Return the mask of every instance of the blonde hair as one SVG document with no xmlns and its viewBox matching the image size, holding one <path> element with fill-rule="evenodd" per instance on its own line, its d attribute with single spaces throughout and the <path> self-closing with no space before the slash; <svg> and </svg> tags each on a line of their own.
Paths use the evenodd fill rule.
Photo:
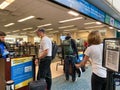
<svg viewBox="0 0 120 90">
<path fill-rule="evenodd" d="M 96 45 L 101 43 L 102 42 L 101 35 L 99 31 L 93 31 L 89 33 L 88 37 L 88 41 L 89 45 Z"/>
</svg>

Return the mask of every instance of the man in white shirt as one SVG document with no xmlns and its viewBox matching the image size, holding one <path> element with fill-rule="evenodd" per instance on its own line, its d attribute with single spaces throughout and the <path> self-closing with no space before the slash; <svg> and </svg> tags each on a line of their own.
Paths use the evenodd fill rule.
<svg viewBox="0 0 120 90">
<path fill-rule="evenodd" d="M 51 59 L 52 53 L 52 41 L 50 40 L 51 39 L 46 36 L 45 31 L 44 29 L 38 29 L 36 32 L 37 36 L 41 38 L 40 45 L 39 53 L 38 56 L 38 60 L 35 60 L 35 64 L 36 62 L 37 64 L 39 59 L 39 68 L 37 78 L 38 80 L 42 78 L 45 78 L 47 85 L 47 90 L 51 90 L 52 80 L 51 76 L 51 72 L 50 67 L 51 61 L 52 57 Z"/>
</svg>

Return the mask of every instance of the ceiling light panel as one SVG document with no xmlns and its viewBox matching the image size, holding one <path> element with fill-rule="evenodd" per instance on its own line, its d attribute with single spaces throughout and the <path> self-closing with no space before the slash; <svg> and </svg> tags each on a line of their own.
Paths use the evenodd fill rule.
<svg viewBox="0 0 120 90">
<path fill-rule="evenodd" d="M 58 27 L 60 29 L 70 28 L 76 26 L 74 25 L 70 25 L 66 26 Z"/>
<path fill-rule="evenodd" d="M 6 32 L 6 34 L 12 33 L 10 32 Z"/>
<path fill-rule="evenodd" d="M 103 23 L 99 22 L 87 22 L 89 23 L 84 23 L 84 25 L 89 25 L 94 24 L 101 25 Z"/>
<path fill-rule="evenodd" d="M 109 27 L 109 29 L 115 29 L 113 27 Z"/>
<path fill-rule="evenodd" d="M 63 31 L 74 31 L 78 29 L 76 28 L 72 28 L 74 29 L 69 29 Z"/>
<path fill-rule="evenodd" d="M 74 11 L 68 11 L 68 14 L 75 16 L 79 16 L 79 13 L 78 13 Z"/>
<path fill-rule="evenodd" d="M 0 9 L 4 9 L 16 0 L 7 0 L 3 1 L 0 5 Z"/>
<path fill-rule="evenodd" d="M 78 18 L 66 19 L 68 20 L 59 21 L 59 23 L 63 23 L 73 21 L 83 19 L 83 17 L 76 17 Z"/>
<path fill-rule="evenodd" d="M 50 31 L 54 29 L 52 28 L 48 28 L 50 29 L 46 29 L 46 31 Z"/>
<path fill-rule="evenodd" d="M 19 32 L 21 30 L 14 30 L 16 31 L 11 31 L 14 32 Z"/>
<path fill-rule="evenodd" d="M 28 28 L 21 29 L 24 31 L 29 30 L 34 28 L 30 27 Z"/>
<path fill-rule="evenodd" d="M 100 26 L 96 26 L 88 27 L 84 27 L 87 29 L 93 28 L 97 28 L 104 27 L 104 25 Z"/>
<path fill-rule="evenodd" d="M 11 23 L 4 25 L 4 27 L 8 27 L 14 25 L 16 23 Z"/>
<path fill-rule="evenodd" d="M 46 27 L 51 25 L 53 24 L 48 23 L 50 24 L 46 24 L 42 25 L 36 27 L 40 27 L 38 28 L 42 27 Z"/>
<path fill-rule="evenodd" d="M 22 22 L 33 18 L 36 16 L 28 16 L 28 17 L 18 20 L 18 22 Z"/>
<path fill-rule="evenodd" d="M 84 23 L 84 25 L 89 25 L 97 23 L 95 22 L 87 22 L 89 23 Z"/>
<path fill-rule="evenodd" d="M 96 24 L 101 25 L 103 23 L 99 22 L 96 22 Z"/>
</svg>

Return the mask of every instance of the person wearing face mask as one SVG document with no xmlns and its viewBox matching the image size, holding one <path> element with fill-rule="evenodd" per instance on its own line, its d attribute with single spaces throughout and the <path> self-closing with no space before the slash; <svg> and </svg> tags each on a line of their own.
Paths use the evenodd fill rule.
<svg viewBox="0 0 120 90">
<path fill-rule="evenodd" d="M 78 77 L 80 77 L 81 73 L 82 72 L 78 69 L 76 69 L 75 64 L 75 59 L 78 58 L 79 58 L 78 55 L 78 51 L 76 41 L 73 39 L 72 38 L 71 33 L 67 33 L 67 34 L 64 41 L 63 41 L 62 45 L 63 49 L 64 61 L 64 68 L 65 76 L 66 80 L 69 80 L 69 75 L 73 76 L 72 77 L 72 80 L 73 82 L 76 81 L 76 71 L 78 73 Z"/>
<path fill-rule="evenodd" d="M 7 47 L 5 43 L 5 38 L 6 34 L 4 32 L 0 31 L 0 58 L 7 58 L 7 57 L 9 53 L 7 49 Z"/>
</svg>

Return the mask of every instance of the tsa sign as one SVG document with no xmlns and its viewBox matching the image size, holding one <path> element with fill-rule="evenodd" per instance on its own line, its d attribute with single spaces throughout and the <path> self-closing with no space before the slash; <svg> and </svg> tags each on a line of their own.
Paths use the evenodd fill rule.
<svg viewBox="0 0 120 90">
<path fill-rule="evenodd" d="M 32 57 L 24 57 L 22 58 L 15 58 L 11 59 L 11 78 L 15 83 L 15 89 L 17 89 L 28 85 L 29 82 L 33 80 L 33 68 L 32 64 L 33 66 Z"/>
<path fill-rule="evenodd" d="M 111 17 L 110 20 L 110 25 L 114 26 L 114 18 Z"/>
</svg>

